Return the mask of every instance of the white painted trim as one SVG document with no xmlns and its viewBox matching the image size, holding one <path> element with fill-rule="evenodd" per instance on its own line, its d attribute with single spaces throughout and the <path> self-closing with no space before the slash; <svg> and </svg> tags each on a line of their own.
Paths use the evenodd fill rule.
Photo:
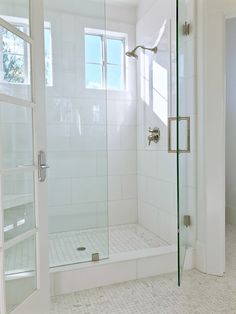
<svg viewBox="0 0 236 314">
<path fill-rule="evenodd" d="M 4 250 L 7 250 L 12 247 L 17 245 L 19 243 L 26 240 L 26 239 L 30 238 L 35 235 L 38 231 L 38 229 L 34 228 L 36 229 L 29 230 L 29 231 L 19 235 L 16 237 L 4 243 L 4 247 L 3 245 Z"/>
<path fill-rule="evenodd" d="M 37 105 L 35 103 L 22 99 L 8 95 L 0 93 L 0 102 L 8 103 L 20 106 L 33 108 Z"/>
<path fill-rule="evenodd" d="M 3 196 L 2 189 L 2 175 L 0 175 L 0 248 L 1 248 L 0 251 L 0 313 L 5 314 L 6 305 L 5 288 L 5 277 L 4 273 L 5 263 L 4 261 L 5 257 L 4 250 L 2 250 L 4 243 L 4 212 L 5 211 L 1 210 L 3 207 L 3 199 L 2 194 Z"/>
<path fill-rule="evenodd" d="M 10 168 L 0 170 L 0 173 L 3 175 L 10 175 L 26 173 L 33 172 L 38 169 L 37 168 L 36 166 L 23 166 L 21 167 L 14 168 L 10 169 Z"/>
<path fill-rule="evenodd" d="M 200 270 L 210 274 L 223 276 L 225 269 L 225 97 L 226 93 L 225 88 L 225 22 L 227 18 L 235 16 L 236 12 L 236 2 L 219 0 L 198 0 L 198 99 L 200 114 L 198 127 L 199 137 L 198 147 L 199 151 L 198 169 L 204 169 L 200 174 L 198 182 L 199 189 L 198 202 L 198 227 L 197 266 Z M 199 258 L 201 254 L 205 255 L 203 259 Z"/>
<path fill-rule="evenodd" d="M 16 35 L 26 42 L 30 44 L 33 44 L 33 39 L 29 36 L 26 34 L 22 32 L 11 24 L 2 18 L 0 16 L 0 26 L 4 27 L 6 29 L 12 33 Z"/>
</svg>

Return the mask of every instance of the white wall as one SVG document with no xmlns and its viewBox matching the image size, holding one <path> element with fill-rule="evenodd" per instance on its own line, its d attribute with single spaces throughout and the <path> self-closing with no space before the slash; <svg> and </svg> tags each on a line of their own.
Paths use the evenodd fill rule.
<svg viewBox="0 0 236 314">
<path fill-rule="evenodd" d="M 46 10 L 46 20 L 50 22 L 52 27 L 53 72 L 54 80 L 53 87 L 47 87 L 48 161 L 50 167 L 48 184 L 49 188 L 49 226 L 51 232 L 85 229 L 107 225 L 107 213 L 106 200 L 109 199 L 109 211 L 110 225 L 130 223 L 137 223 L 137 195 L 136 180 L 137 166 L 136 157 L 137 153 L 136 142 L 136 80 L 135 65 L 132 61 L 127 60 L 128 75 L 127 80 L 127 91 L 120 92 L 108 91 L 85 90 L 84 45 L 84 27 L 105 29 L 102 8 L 99 17 L 88 17 L 61 10 L 52 10 L 51 8 Z M 107 13 L 107 30 L 128 33 L 127 49 L 133 47 L 135 43 L 135 29 L 134 25 L 119 21 L 110 20 L 109 16 L 114 16 L 115 8 L 109 7 Z M 107 132 L 108 134 L 108 155 L 107 152 Z M 127 21 L 127 9 L 125 15 Z M 132 11 L 131 20 L 134 16 Z"/>
<path fill-rule="evenodd" d="M 235 124 L 236 118 L 236 91 L 235 87 L 236 79 L 236 61 L 235 57 L 236 51 L 236 17 L 231 19 L 227 20 L 226 27 L 226 77 L 227 81 L 226 84 L 227 88 L 226 93 L 226 215 L 227 223 L 236 224 L 236 169 L 235 165 L 236 155 L 236 128 Z"/>
<path fill-rule="evenodd" d="M 141 1 L 138 15 L 139 19 L 137 25 L 137 43 L 150 47 L 155 45 L 161 29 L 165 24 L 165 30 L 159 44 L 159 52 L 155 55 L 148 53 L 146 55 L 140 54 L 138 66 L 139 67 L 138 76 L 138 96 L 138 180 L 138 208 L 139 222 L 145 227 L 158 235 L 169 243 L 176 243 L 176 165 L 176 155 L 168 153 L 167 138 L 167 127 L 168 116 L 171 116 L 175 108 L 175 99 L 171 89 L 172 53 L 171 43 L 175 40 L 174 27 L 171 29 L 171 23 L 175 18 L 170 1 L 165 0 L 150 4 L 148 9 L 146 1 Z M 152 143 L 150 147 L 147 142 L 148 130 L 149 127 L 159 127 L 161 131 L 161 138 L 158 144 Z"/>
<path fill-rule="evenodd" d="M 176 19 L 174 1 L 141 1 L 138 12 L 137 35 L 137 43 L 149 46 L 154 46 L 161 29 L 165 29 L 159 43 L 159 50 L 157 55 L 149 54 L 140 57 L 138 79 L 139 92 L 138 109 L 138 207 L 139 222 L 165 240 L 170 243 L 176 243 L 177 235 L 177 194 L 177 180 L 176 154 L 168 154 L 168 117 L 176 117 L 176 58 L 175 52 L 176 34 L 175 27 Z M 196 138 L 195 126 L 196 114 L 195 91 L 195 60 L 194 56 L 195 42 L 195 32 L 192 27 L 190 36 L 180 38 L 180 115 L 185 116 L 190 116 L 191 122 L 191 154 L 181 154 L 180 161 L 180 200 L 181 222 L 182 223 L 183 215 L 190 214 L 192 222 L 191 229 L 187 230 L 181 226 L 181 232 L 187 232 L 186 236 L 181 235 L 193 247 L 195 242 L 196 210 Z M 186 20 L 190 22 L 193 27 L 195 26 L 194 11 L 194 1 L 190 1 L 181 8 L 180 12 Z M 148 127 L 159 127 L 161 131 L 161 141 L 157 144 L 147 145 Z M 173 132 L 172 141 L 174 146 L 176 132 L 173 124 Z"/>
<path fill-rule="evenodd" d="M 197 58 L 198 114 L 198 180 L 198 200 L 197 221 L 198 219 L 197 234 L 196 267 L 200 270 L 207 273 L 215 275 L 223 275 L 225 271 L 225 17 L 229 17 L 236 16 L 236 5 L 235 1 L 227 0 L 210 0 L 206 1 L 200 0 L 196 2 L 198 15 L 197 26 Z"/>
</svg>

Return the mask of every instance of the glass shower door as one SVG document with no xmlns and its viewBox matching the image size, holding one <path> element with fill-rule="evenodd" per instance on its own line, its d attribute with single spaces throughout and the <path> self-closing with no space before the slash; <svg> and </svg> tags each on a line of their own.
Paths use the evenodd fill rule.
<svg viewBox="0 0 236 314">
<path fill-rule="evenodd" d="M 176 40 L 177 62 L 177 121 L 176 125 L 177 139 L 177 207 L 178 251 L 178 284 L 180 285 L 184 268 L 186 253 L 189 246 L 191 225 L 191 214 L 192 204 L 194 200 L 192 189 L 194 179 L 192 175 L 194 167 L 193 160 L 193 154 L 192 141 L 190 136 L 191 128 L 193 121 L 192 110 L 194 102 L 193 95 L 190 95 L 189 87 L 191 82 L 193 82 L 193 74 L 192 69 L 194 65 L 194 59 L 191 54 L 193 42 L 192 33 L 192 16 L 190 16 L 190 12 L 194 9 L 193 5 L 194 1 L 177 0 L 176 4 L 177 8 L 176 17 L 176 30 L 177 36 Z"/>
</svg>

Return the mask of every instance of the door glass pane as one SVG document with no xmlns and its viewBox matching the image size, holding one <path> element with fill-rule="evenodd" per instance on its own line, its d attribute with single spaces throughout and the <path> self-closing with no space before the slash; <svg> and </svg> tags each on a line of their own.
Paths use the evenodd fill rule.
<svg viewBox="0 0 236 314">
<path fill-rule="evenodd" d="M 184 267 L 186 253 L 189 246 L 191 246 L 191 237 L 194 233 L 193 229 L 194 226 L 187 227 L 185 218 L 190 217 L 192 222 L 194 220 L 196 201 L 196 178 L 195 151 L 193 146 L 194 140 L 194 128 L 193 130 L 195 115 L 194 116 L 195 107 L 194 89 L 189 88 L 194 81 L 194 73 L 193 71 L 194 57 L 191 52 L 194 51 L 194 43 L 195 39 L 193 30 L 189 29 L 189 33 L 184 30 L 185 23 L 192 25 L 194 22 L 192 18 L 194 15 L 194 1 L 177 0 L 178 7 L 177 40 L 177 115 L 178 119 L 177 128 L 177 146 L 178 152 L 177 156 L 178 188 L 178 246 L 178 281 L 180 285 Z M 191 136 L 189 132 L 192 127 Z"/>
<path fill-rule="evenodd" d="M 33 165 L 33 141 L 32 118 L 32 109 L 24 107 L 18 106 L 12 104 L 0 102 L 0 139 L 1 143 L 0 160 L 0 168 L 14 168 L 25 165 Z"/>
<path fill-rule="evenodd" d="M 23 32 L 29 34 L 29 0 L 1 0 L 0 3 L 0 10 L 1 14 L 0 17 L 10 23 L 14 26 L 18 28 Z"/>
<path fill-rule="evenodd" d="M 35 236 L 32 237 L 21 242 L 16 245 L 5 251 L 5 278 L 6 300 L 7 313 L 9 313 L 20 304 L 37 289 L 36 265 L 36 261 Z"/>
<path fill-rule="evenodd" d="M 34 198 L 34 179 L 33 174 L 29 173 L 24 174 L 20 174 L 8 176 L 3 177 L 2 182 L 3 203 L 4 217 L 4 237 L 5 241 L 9 240 L 25 232 L 30 230 L 35 227 L 35 221 Z"/>
<path fill-rule="evenodd" d="M 31 71 L 30 44 L 29 44 L 19 37 L 6 29 L 4 27 L 0 27 L 0 49 L 1 47 L 0 56 L 0 93 L 12 96 L 31 101 Z"/>
<path fill-rule="evenodd" d="M 48 181 L 50 261 L 51 267 L 92 261 L 92 255 L 98 253 L 100 259 L 108 258 L 108 232 L 107 205 L 108 201 L 107 188 L 108 177 L 107 170 L 107 98 L 106 91 L 103 87 L 103 82 L 102 49 L 102 43 L 101 36 L 87 35 L 90 27 L 102 34 L 105 30 L 105 0 L 92 1 L 88 0 L 84 1 L 64 0 L 53 2 L 49 0 L 45 0 L 45 20 L 52 25 L 53 78 L 53 86 L 46 86 L 47 141 L 48 159 L 49 168 L 48 175 Z M 96 19 L 91 20 L 91 7 L 96 15 Z M 68 21 L 62 24 L 61 21 Z"/>
</svg>

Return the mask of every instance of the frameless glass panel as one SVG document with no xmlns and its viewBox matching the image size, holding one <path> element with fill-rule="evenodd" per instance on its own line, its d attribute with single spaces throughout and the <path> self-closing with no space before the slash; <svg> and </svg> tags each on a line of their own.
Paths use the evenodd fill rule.
<svg viewBox="0 0 236 314">
<path fill-rule="evenodd" d="M 37 289 L 36 265 L 36 261 L 35 236 L 32 237 L 21 242 L 16 245 L 5 251 L 5 278 L 6 300 L 7 313 L 9 313 L 19 305 Z"/>
<path fill-rule="evenodd" d="M 12 96 L 31 101 L 31 71 L 30 44 L 29 44 L 19 37 L 6 29 L 0 26 L 0 89 L 0 93 Z"/>
<path fill-rule="evenodd" d="M 99 89 L 102 88 L 103 84 L 102 73 L 102 67 L 101 65 L 91 64 L 86 64 L 86 87 L 89 88 Z"/>
<path fill-rule="evenodd" d="M 113 64 L 121 65 L 123 64 L 124 56 L 124 42 L 121 40 L 111 39 L 107 39 L 107 62 Z"/>
<path fill-rule="evenodd" d="M 86 63 L 97 63 L 102 64 L 102 41 L 101 36 L 95 35 L 85 35 L 85 55 Z"/>
<path fill-rule="evenodd" d="M 107 88 L 109 89 L 120 90 L 124 88 L 123 74 L 123 70 L 120 66 L 114 65 L 107 65 Z"/>
<path fill-rule="evenodd" d="M 21 174 L 11 175 L 3 177 L 2 182 L 3 203 L 4 217 L 4 237 L 5 241 L 9 240 L 21 234 L 30 230 L 35 227 L 35 220 L 34 197 L 34 176 L 30 172 L 25 174 Z"/>
<path fill-rule="evenodd" d="M 91 261 L 93 256 L 103 259 L 108 257 L 107 180 L 107 103 L 103 80 L 105 76 L 102 63 L 102 43 L 101 36 L 88 35 L 88 31 L 92 28 L 102 34 L 105 30 L 105 1 L 62 0 L 58 1 L 45 0 L 45 22 L 52 24 L 52 33 L 53 69 L 54 77 L 52 86 L 47 88 L 46 99 L 48 158 L 50 166 L 48 173 L 49 226 L 50 256 L 50 266 L 54 267 Z"/>
<path fill-rule="evenodd" d="M 18 28 L 23 32 L 29 34 L 29 0 L 1 0 L 0 3 L 0 17 L 10 23 L 14 26 Z"/>
<path fill-rule="evenodd" d="M 33 165 L 33 141 L 32 118 L 32 109 L 24 107 L 18 106 L 12 104 L 0 102 L 0 139 L 1 143 L 0 160 L 0 168 L 13 168 L 25 165 Z"/>
<path fill-rule="evenodd" d="M 189 219 L 193 219 L 195 204 L 196 184 L 195 180 L 196 178 L 194 158 L 194 148 L 192 145 L 194 135 L 194 131 L 190 132 L 194 119 L 194 91 L 189 89 L 189 81 L 194 79 L 190 76 L 191 70 L 191 63 L 188 59 L 194 60 L 194 56 L 190 55 L 189 51 L 193 51 L 192 47 L 194 44 L 193 34 L 190 29 L 184 28 L 184 25 L 193 23 L 192 19 L 194 8 L 194 1 L 177 0 L 178 11 L 177 12 L 177 115 L 178 119 L 177 128 L 177 148 L 178 152 L 177 157 L 177 164 L 178 220 L 178 282 L 180 286 L 184 268 L 185 258 L 187 249 L 191 244 L 191 238 L 190 238 L 192 226 L 189 226 Z"/>
</svg>

